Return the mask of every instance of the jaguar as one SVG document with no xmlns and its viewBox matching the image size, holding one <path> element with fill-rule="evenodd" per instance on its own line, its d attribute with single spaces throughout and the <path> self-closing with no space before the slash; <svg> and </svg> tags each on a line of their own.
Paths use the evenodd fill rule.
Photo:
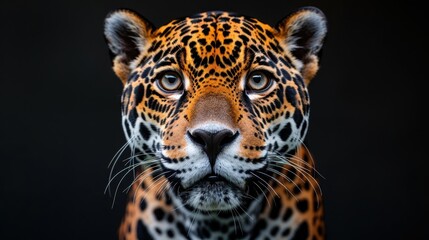
<svg viewBox="0 0 429 240">
<path fill-rule="evenodd" d="M 127 143 L 120 149 L 130 148 L 130 154 L 120 172 L 133 175 L 124 216 L 118 231 L 119 239 L 325 239 L 324 210 L 318 172 L 310 152 L 304 143 L 309 124 L 310 103 L 308 85 L 318 72 L 321 50 L 327 31 L 327 21 L 323 12 L 315 7 L 304 7 L 296 10 L 272 26 L 252 17 L 224 11 L 209 11 L 173 20 L 158 28 L 137 12 L 127 9 L 116 9 L 105 16 L 104 35 L 112 62 L 113 71 L 124 85 L 121 100 L 122 125 Z"/>
</svg>

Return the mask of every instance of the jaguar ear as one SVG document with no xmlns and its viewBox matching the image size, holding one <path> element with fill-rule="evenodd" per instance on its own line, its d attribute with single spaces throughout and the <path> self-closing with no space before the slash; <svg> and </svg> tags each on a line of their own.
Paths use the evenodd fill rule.
<svg viewBox="0 0 429 240">
<path fill-rule="evenodd" d="M 114 72 L 121 80 L 125 84 L 131 71 L 136 66 L 133 66 L 134 61 L 146 47 L 149 40 L 154 29 L 153 25 L 138 14 L 130 10 L 124 9 L 116 10 L 106 16 L 104 28 L 104 34 L 109 50 L 112 62 Z"/>
<path fill-rule="evenodd" d="M 319 67 L 319 59 L 318 54 L 321 49 L 325 37 L 327 32 L 327 25 L 325 16 L 319 8 L 311 7 L 305 7 L 291 14 L 277 24 L 277 29 L 285 47 L 286 47 L 295 59 L 295 64 L 302 75 L 307 86 L 317 72 Z"/>
</svg>

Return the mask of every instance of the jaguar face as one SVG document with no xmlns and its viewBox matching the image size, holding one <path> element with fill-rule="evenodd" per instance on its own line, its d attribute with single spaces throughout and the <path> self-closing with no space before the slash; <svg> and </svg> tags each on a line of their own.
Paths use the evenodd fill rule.
<svg viewBox="0 0 429 240">
<path fill-rule="evenodd" d="M 193 209 L 208 211 L 230 210 L 246 204 L 250 200 L 264 194 L 274 174 L 279 171 L 279 164 L 284 162 L 305 137 L 308 126 L 309 110 L 309 99 L 307 85 L 317 71 L 317 55 L 326 32 L 324 15 L 317 10 L 306 8 L 281 21 L 275 28 L 255 19 L 225 12 L 208 12 L 173 21 L 157 29 L 137 14 L 128 10 L 116 11 L 107 18 L 105 33 L 112 57 L 114 71 L 124 84 L 122 99 L 123 127 L 131 148 L 135 150 L 139 166 L 154 170 L 154 178 L 164 179 L 166 188 L 181 199 L 182 203 Z"/>
</svg>

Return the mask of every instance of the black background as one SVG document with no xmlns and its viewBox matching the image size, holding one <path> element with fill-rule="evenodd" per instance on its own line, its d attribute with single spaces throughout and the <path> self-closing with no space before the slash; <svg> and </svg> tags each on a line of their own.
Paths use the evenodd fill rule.
<svg viewBox="0 0 429 240">
<path fill-rule="evenodd" d="M 328 239 L 428 239 L 427 226 L 428 222 L 427 171 L 423 140 L 424 125 L 423 84 L 427 79 L 427 38 L 428 30 L 424 7 L 412 1 L 384 4 L 371 2 L 334 0 L 326 1 L 211 1 L 82 1 L 4 1 L 0 2 L 0 115 L 0 239 L 115 239 L 117 228 L 123 213 L 125 194 L 120 192 L 112 209 L 113 198 L 104 193 L 109 171 L 107 167 L 109 161 L 124 142 L 120 121 L 120 98 L 122 85 L 113 73 L 103 36 L 103 21 L 108 12 L 119 7 L 133 8 L 159 26 L 175 18 L 207 10 L 228 10 L 256 17 L 272 25 L 298 7 L 310 5 L 319 7 L 327 16 L 329 29 L 319 73 L 310 86 L 312 109 L 308 139 L 319 170 L 325 178 L 321 180 L 325 201 Z"/>
</svg>

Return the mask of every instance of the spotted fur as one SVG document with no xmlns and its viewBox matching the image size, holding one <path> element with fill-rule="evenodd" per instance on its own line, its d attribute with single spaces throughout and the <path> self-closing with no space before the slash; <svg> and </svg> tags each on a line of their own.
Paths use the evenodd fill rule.
<svg viewBox="0 0 429 240">
<path fill-rule="evenodd" d="M 105 22 L 105 35 L 112 58 L 114 71 L 124 84 L 122 99 L 122 122 L 128 143 L 133 152 L 126 172 L 136 171 L 129 202 L 119 232 L 120 239 L 324 239 L 323 206 L 319 186 L 315 178 L 314 161 L 303 143 L 308 127 L 310 102 L 307 86 L 318 70 L 318 57 L 326 32 L 326 21 L 322 11 L 309 7 L 300 9 L 281 21 L 274 28 L 254 18 L 227 12 L 206 12 L 173 21 L 158 28 L 133 11 L 121 9 L 109 14 Z"/>
</svg>

